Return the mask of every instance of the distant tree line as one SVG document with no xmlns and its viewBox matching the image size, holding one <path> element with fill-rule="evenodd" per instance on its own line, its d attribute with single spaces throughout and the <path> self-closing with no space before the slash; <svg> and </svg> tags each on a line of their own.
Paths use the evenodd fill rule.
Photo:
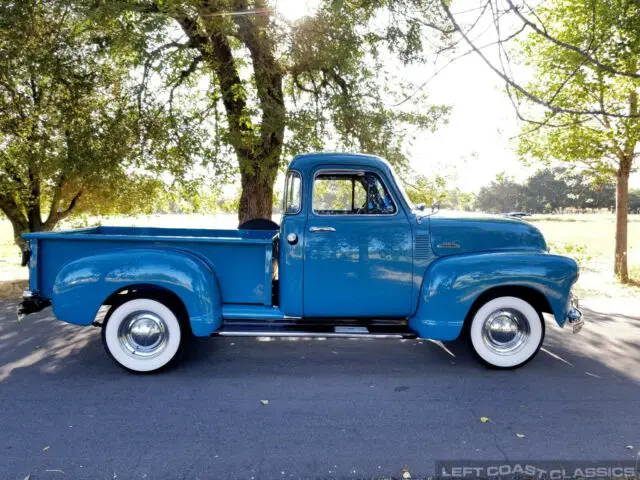
<svg viewBox="0 0 640 480">
<path fill-rule="evenodd" d="M 605 209 L 611 211 L 615 211 L 616 195 L 616 188 L 614 183 L 596 183 L 588 182 L 579 172 L 572 172 L 567 169 L 559 167 L 544 169 L 537 172 L 522 184 L 518 183 L 505 175 L 500 175 L 488 185 L 481 188 L 476 197 L 474 209 L 494 213 L 500 213 L 512 211 L 522 211 L 530 213 L 554 213 L 566 211 L 589 211 Z M 640 189 L 631 189 L 629 197 L 629 213 L 640 213 Z"/>
</svg>

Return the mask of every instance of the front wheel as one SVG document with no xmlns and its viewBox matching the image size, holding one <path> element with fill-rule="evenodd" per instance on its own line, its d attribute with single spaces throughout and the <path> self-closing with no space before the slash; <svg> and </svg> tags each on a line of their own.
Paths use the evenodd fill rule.
<svg viewBox="0 0 640 480">
<path fill-rule="evenodd" d="M 152 372 L 161 369 L 169 364 L 177 355 L 183 344 L 183 335 L 179 320 L 174 312 L 164 304 L 148 298 L 138 298 L 127 301 L 118 306 L 108 318 L 102 329 L 102 341 L 107 352 L 120 366 L 127 370 L 135 372 Z"/>
<path fill-rule="evenodd" d="M 520 367 L 532 359 L 540 349 L 545 335 L 545 328 L 542 316 L 535 308 L 523 299 L 509 296 L 504 296 L 490 300 L 480 307 L 472 318 L 469 330 L 469 340 L 475 354 L 482 362 L 491 367 L 508 369 Z"/>
</svg>

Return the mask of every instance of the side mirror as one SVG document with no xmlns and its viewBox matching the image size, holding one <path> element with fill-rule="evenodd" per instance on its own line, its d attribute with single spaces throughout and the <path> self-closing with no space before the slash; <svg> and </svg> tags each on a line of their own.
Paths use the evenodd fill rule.
<svg viewBox="0 0 640 480">
<path fill-rule="evenodd" d="M 431 209 L 432 212 L 430 213 L 434 214 L 437 213 L 440 209 L 440 203 L 438 202 L 436 202 L 432 204 Z"/>
</svg>

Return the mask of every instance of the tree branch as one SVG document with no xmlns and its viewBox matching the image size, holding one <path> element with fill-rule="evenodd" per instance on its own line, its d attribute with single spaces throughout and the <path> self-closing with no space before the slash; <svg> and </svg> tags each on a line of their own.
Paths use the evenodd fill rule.
<svg viewBox="0 0 640 480">
<path fill-rule="evenodd" d="M 236 139 L 231 141 L 234 148 L 240 156 L 245 157 L 249 154 L 251 149 L 244 146 L 240 140 L 248 133 L 252 133 L 252 130 L 244 119 L 247 110 L 246 95 L 243 91 L 243 86 L 233 54 L 227 40 L 222 32 L 212 29 L 207 35 L 201 30 L 197 20 L 181 13 L 177 13 L 172 16 L 179 24 L 194 46 L 198 48 L 213 70 L 218 78 L 220 85 L 222 99 L 227 113 L 227 120 L 230 132 Z"/>
<path fill-rule="evenodd" d="M 261 142 L 263 152 L 273 152 L 273 155 L 279 157 L 268 159 L 272 162 L 279 162 L 280 150 L 284 140 L 285 110 L 282 82 L 284 73 L 274 54 L 276 47 L 275 43 L 268 30 L 269 19 L 268 15 L 256 15 L 252 16 L 242 15 L 233 18 L 238 28 L 238 34 L 241 40 L 249 50 L 253 66 L 256 88 L 262 114 Z M 239 11 L 248 11 L 248 3 L 244 0 L 235 0 L 233 4 L 235 9 Z M 255 0 L 255 10 L 264 10 L 268 6 L 261 0 Z"/>
<path fill-rule="evenodd" d="M 194 57 L 188 67 L 184 70 L 180 72 L 180 76 L 174 83 L 171 87 L 169 99 L 169 109 L 171 113 L 173 110 L 173 102 L 175 90 L 184 83 L 184 82 L 197 68 L 201 62 L 205 60 L 203 55 L 199 55 Z"/>
<path fill-rule="evenodd" d="M 511 87 L 533 103 L 540 105 L 553 112 L 558 113 L 564 113 L 578 115 L 593 115 L 593 114 L 619 118 L 629 118 L 629 115 L 615 112 L 610 112 L 603 110 L 582 110 L 555 106 L 549 102 L 528 91 L 517 83 L 505 73 L 496 67 L 479 49 L 462 29 L 453 16 L 447 4 L 446 0 L 440 0 L 441 5 L 452 24 L 470 47 L 494 73 L 498 75 L 507 85 Z M 640 113 L 633 116 L 640 117 Z"/>
<path fill-rule="evenodd" d="M 69 216 L 72 212 L 81 196 L 83 192 L 81 189 L 71 200 L 67 208 L 64 210 L 57 213 L 58 218 L 57 220 L 59 221 Z"/>
<path fill-rule="evenodd" d="M 550 35 L 546 30 L 541 28 L 521 13 L 519 8 L 515 6 L 511 0 L 506 0 L 510 7 L 521 20 L 525 24 L 535 31 L 538 34 L 549 41 L 563 48 L 579 54 L 586 60 L 602 70 L 606 71 L 615 75 L 623 76 L 633 78 L 640 78 L 640 73 L 621 71 L 614 68 L 599 61 L 580 48 L 562 41 Z"/>
</svg>

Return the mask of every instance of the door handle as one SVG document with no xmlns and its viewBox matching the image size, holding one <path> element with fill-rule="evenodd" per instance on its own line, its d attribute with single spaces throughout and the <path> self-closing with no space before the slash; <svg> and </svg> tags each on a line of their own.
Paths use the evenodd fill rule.
<svg viewBox="0 0 640 480">
<path fill-rule="evenodd" d="M 335 228 L 331 227 L 310 227 L 309 230 L 311 232 L 335 232 L 336 230 Z"/>
</svg>

